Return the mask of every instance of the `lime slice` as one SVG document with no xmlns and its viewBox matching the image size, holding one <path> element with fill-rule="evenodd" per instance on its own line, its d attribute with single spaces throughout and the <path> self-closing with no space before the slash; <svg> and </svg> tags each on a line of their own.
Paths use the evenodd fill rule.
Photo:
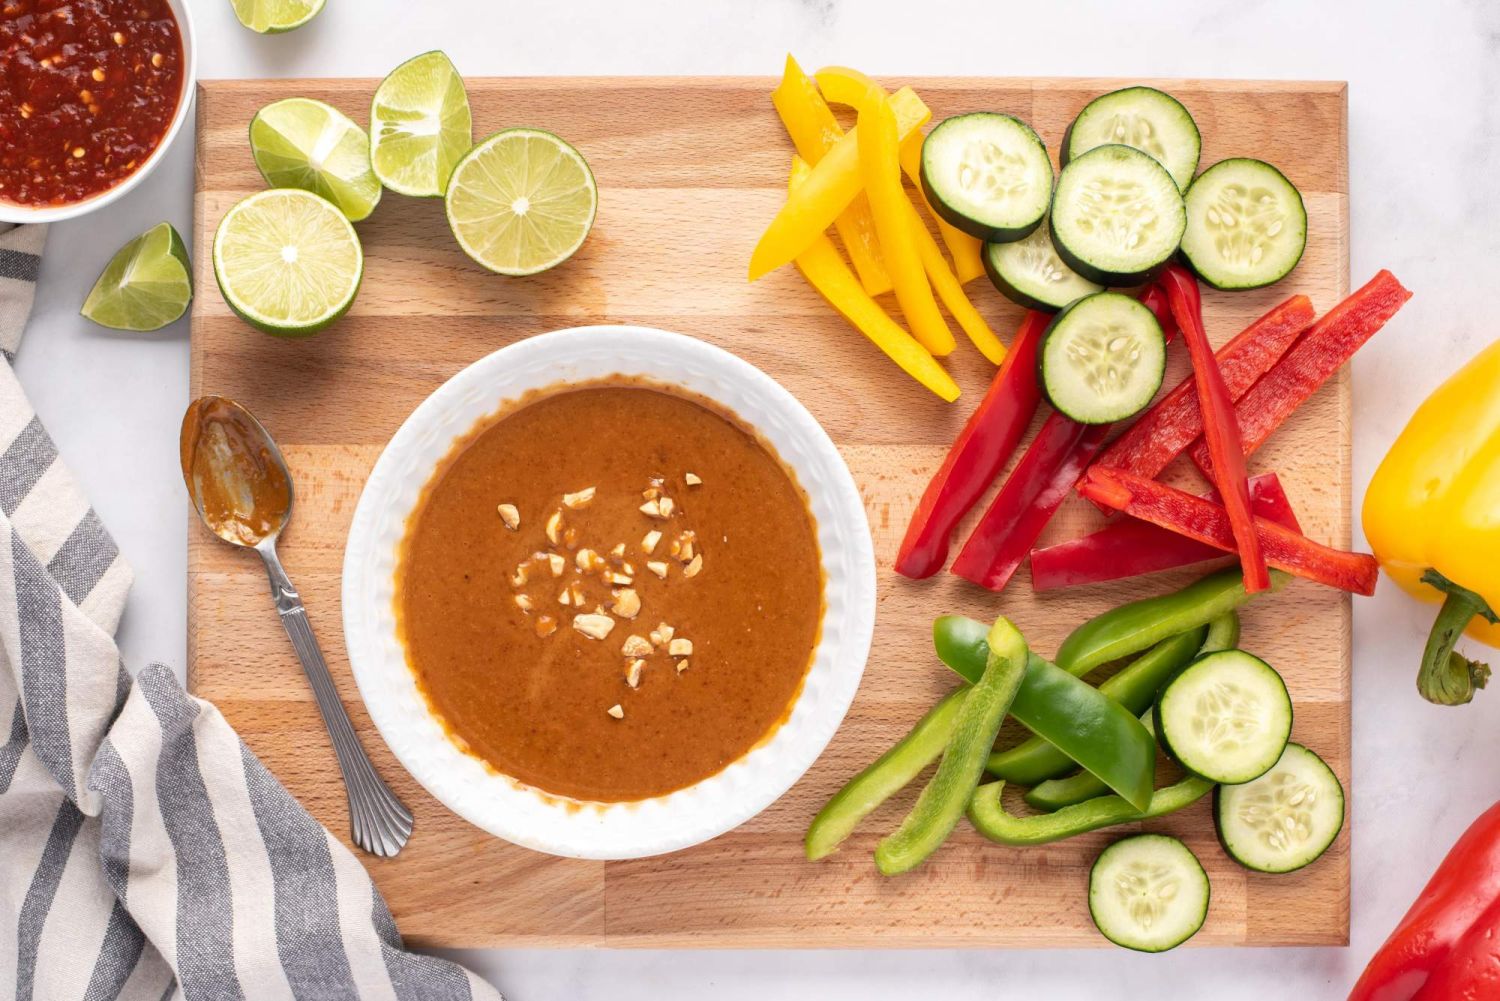
<svg viewBox="0 0 1500 1001">
<path fill-rule="evenodd" d="M 575 148 L 552 133 L 526 127 L 503 130 L 481 141 L 456 167 L 445 198 L 448 223 L 463 250 L 480 265 L 501 274 L 522 277 L 549 269 L 573 256 L 590 231 L 597 211 L 597 186 L 587 163 Z"/>
<path fill-rule="evenodd" d="M 130 241 L 114 255 L 92 288 L 81 309 L 82 316 L 106 327 L 135 331 L 155 331 L 182 317 L 192 297 L 190 264 L 183 240 L 169 223 L 163 222 Z"/>
<path fill-rule="evenodd" d="M 246 27 L 259 33 L 274 34 L 292 30 L 306 24 L 323 9 L 326 0 L 231 0 L 231 4 L 238 19 Z"/>
<path fill-rule="evenodd" d="M 440 51 L 431 51 L 401 64 L 382 81 L 375 93 L 371 110 L 371 159 L 375 173 L 386 187 L 401 194 L 425 197 L 443 196 L 456 163 L 472 144 L 472 119 L 463 81 L 448 57 Z"/>
<path fill-rule="evenodd" d="M 226 302 L 242 319 L 261 330 L 281 336 L 305 336 L 325 328 L 348 310 L 360 285 L 363 267 L 362 247 L 349 220 L 331 202 L 302 189 L 273 189 L 249 195 L 230 209 L 219 224 L 213 243 L 214 273 Z"/>
<path fill-rule="evenodd" d="M 270 186 L 306 189 L 334 203 L 352 223 L 367 218 L 379 201 L 383 189 L 370 164 L 369 140 L 363 130 L 345 115 L 323 102 L 304 98 L 289 98 L 264 106 L 252 120 L 249 132 L 250 144 L 255 163 Z"/>
</svg>

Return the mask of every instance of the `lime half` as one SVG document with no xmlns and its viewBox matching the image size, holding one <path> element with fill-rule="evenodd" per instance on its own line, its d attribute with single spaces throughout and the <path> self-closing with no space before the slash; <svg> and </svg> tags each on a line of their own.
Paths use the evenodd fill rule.
<svg viewBox="0 0 1500 1001">
<path fill-rule="evenodd" d="M 371 110 L 371 160 L 375 173 L 386 187 L 401 194 L 425 197 L 443 196 L 455 165 L 472 144 L 472 118 L 461 76 L 444 53 L 433 50 L 401 64 L 384 79 L 375 92 Z"/>
<path fill-rule="evenodd" d="M 81 309 L 82 316 L 106 327 L 135 331 L 155 331 L 182 317 L 192 297 L 190 265 L 185 245 L 179 234 L 169 223 L 163 222 L 130 241 L 114 255 L 92 288 Z"/>
<path fill-rule="evenodd" d="M 369 141 L 363 130 L 340 111 L 322 102 L 305 98 L 289 98 L 264 106 L 251 121 L 249 136 L 254 161 L 271 187 L 293 187 L 308 190 L 334 203 L 352 222 L 364 219 L 374 210 L 383 190 L 371 167 Z"/>
<path fill-rule="evenodd" d="M 231 0 L 231 4 L 237 17 L 244 26 L 260 33 L 272 34 L 290 31 L 307 23 L 323 9 L 326 0 Z"/>
<path fill-rule="evenodd" d="M 555 266 L 573 256 L 590 231 L 597 211 L 597 186 L 587 163 L 576 149 L 549 131 L 515 127 L 495 134 L 482 141 L 457 165 L 447 191 L 446 209 L 450 227 L 464 251 L 475 261 L 497 273 L 514 276 L 532 275 Z"/>
<path fill-rule="evenodd" d="M 249 195 L 230 209 L 219 224 L 213 243 L 214 274 L 227 304 L 245 321 L 265 332 L 283 336 L 303 336 L 322 330 L 348 310 L 360 285 L 364 260 L 359 240 L 349 220 L 331 202 L 302 189 L 273 189 Z"/>
</svg>

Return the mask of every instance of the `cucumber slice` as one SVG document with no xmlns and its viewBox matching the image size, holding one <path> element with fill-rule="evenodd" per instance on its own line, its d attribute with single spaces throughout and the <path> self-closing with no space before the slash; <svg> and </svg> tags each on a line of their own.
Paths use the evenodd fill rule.
<svg viewBox="0 0 1500 1001">
<path fill-rule="evenodd" d="M 1277 763 L 1264 775 L 1246 784 L 1221 786 L 1215 792 L 1215 822 L 1222 845 L 1229 856 L 1250 870 L 1267 873 L 1287 873 L 1308 865 L 1326 852 L 1342 829 L 1345 814 L 1344 793 L 1338 778 L 1320 757 L 1302 745 L 1289 742 Z"/>
<path fill-rule="evenodd" d="M 1271 284 L 1286 276 L 1299 263 L 1306 245 L 1307 216 L 1300 192 L 1277 168 L 1258 159 L 1238 158 L 1216 162 L 1193 182 L 1186 195 L 1187 226 L 1182 238 L 1183 257 L 1202 280 L 1216 288 L 1227 290 L 1253 289 Z"/>
<path fill-rule="evenodd" d="M 1252 781 L 1272 768 L 1284 752 L 1291 730 L 1293 712 L 1291 700 L 1281 676 L 1264 661 L 1241 650 L 1226 650 L 1207 654 L 1192 662 L 1169 681 L 1158 694 L 1155 708 L 1156 728 L 1162 748 L 1190 772 L 1215 782 L 1234 784 Z"/>
<path fill-rule="evenodd" d="M 1141 834 L 1113 843 L 1100 854 L 1090 872 L 1089 905 L 1094 926 L 1112 943 L 1137 951 L 1156 953 L 1172 949 L 1196 935 L 1206 919 L 1210 898 L 1210 885 L 1202 865 L 1184 843 L 1177 838 L 1158 834 Z"/>
<path fill-rule="evenodd" d="M 979 112 L 950 117 L 937 125 L 923 142 L 920 176 L 923 188 L 935 211 L 948 223 L 980 239 L 999 242 L 1022 239 L 1034 231 L 1045 217 L 1052 190 L 1053 169 L 1044 145 L 1033 129 L 1015 117 L 999 113 Z"/>
<path fill-rule="evenodd" d="M 1196 171 L 1201 151 L 1201 135 L 1193 118 L 1177 99 L 1159 90 L 1143 86 L 1134 86 L 1105 94 L 1088 103 L 1068 127 L 1061 146 L 1062 161 L 1064 165 L 1092 149 L 1108 144 L 1125 144 L 1150 155 L 1165 167 L 1181 190 L 1187 189 Z"/>
<path fill-rule="evenodd" d="M 1181 193 L 1169 172 L 1149 155 L 1126 145 L 1111 144 L 1098 147 L 1072 160 L 1060 173 L 1051 211 L 1052 241 L 1061 259 L 1086 279 L 1105 285 L 1123 286 L 1141 284 L 1176 253 L 1187 221 Z"/>
<path fill-rule="evenodd" d="M 1147 408 L 1162 383 L 1166 359 L 1166 345 L 1162 328 L 1150 309 L 1132 297 L 1117 292 L 1098 292 L 1076 300 L 1052 320 L 1039 353 L 1039 374 L 1044 393 L 1055 408 L 1073 420 L 1086 424 L 1105 424 L 1125 419 Z"/>
<path fill-rule="evenodd" d="M 984 267 L 991 281 L 1002 294 L 1024 308 L 1054 313 L 1081 297 L 1102 290 L 1102 286 L 1083 278 L 1067 266 L 1057 254 L 1052 244 L 1048 228 L 1044 225 L 1023 239 L 1010 242 L 985 244 L 982 256 Z"/>
</svg>

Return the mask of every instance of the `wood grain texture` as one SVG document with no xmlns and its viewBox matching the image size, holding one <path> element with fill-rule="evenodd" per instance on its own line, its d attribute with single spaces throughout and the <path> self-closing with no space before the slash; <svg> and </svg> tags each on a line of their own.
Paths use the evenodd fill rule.
<svg viewBox="0 0 1500 1001">
<path fill-rule="evenodd" d="M 910 795 L 884 806 L 838 856 L 814 865 L 800 855 L 806 822 L 831 793 L 902 734 L 953 682 L 931 653 L 929 625 L 936 614 L 1011 615 L 1038 649 L 1049 653 L 1076 623 L 1118 602 L 1164 591 L 1192 579 L 1192 571 L 1036 597 L 1022 578 L 998 599 L 947 575 L 917 583 L 893 575 L 890 564 L 915 500 L 986 384 L 991 369 L 964 344 L 949 362 L 966 395 L 947 407 L 915 385 L 834 315 L 791 268 L 749 285 L 743 278 L 751 246 L 780 203 L 791 149 L 769 105 L 770 79 L 517 79 L 469 81 L 477 136 L 513 123 L 549 128 L 575 142 L 596 172 L 602 199 L 597 227 L 575 260 L 541 277 L 513 281 L 481 272 L 453 244 L 439 202 L 390 195 L 359 229 L 367 259 L 364 287 L 348 318 L 312 341 L 279 341 L 240 324 L 218 296 L 211 269 L 211 234 L 227 207 L 262 185 L 246 144 L 246 124 L 262 104 L 296 94 L 327 100 L 364 124 L 374 80 L 209 82 L 199 87 L 192 392 L 226 394 L 248 405 L 282 442 L 294 473 L 299 506 L 281 552 L 304 596 L 341 692 L 380 769 L 417 813 L 416 837 L 397 860 L 364 859 L 410 942 L 428 946 L 942 947 L 1102 945 L 1086 912 L 1087 866 L 1119 829 L 1027 851 L 990 846 L 966 827 L 919 872 L 891 881 L 876 874 L 869 851 L 909 806 Z M 493 839 L 444 810 L 404 774 L 373 731 L 356 695 L 339 629 L 342 544 L 363 483 L 385 442 L 417 403 L 460 368 L 501 346 L 556 327 L 605 322 L 653 324 L 718 343 L 768 372 L 806 404 L 837 443 L 863 494 L 881 572 L 874 654 L 851 712 L 823 757 L 783 799 L 739 829 L 698 848 L 655 859 L 611 864 L 553 859 Z M 338 836 L 348 838 L 344 797 L 327 740 L 254 558 L 221 545 L 194 524 L 189 527 L 189 670 L 192 689 L 215 702 L 272 771 Z M 1205 164 L 1235 154 L 1274 160 L 1307 196 L 1309 251 L 1293 275 L 1272 290 L 1206 296 L 1208 330 L 1220 342 L 1285 295 L 1305 291 L 1323 311 L 1348 292 L 1346 93 L 1343 83 L 1161 81 L 1199 120 Z M 1217 850 L 1207 802 L 1146 826 L 1182 835 L 1205 863 L 1215 891 L 1207 925 L 1193 944 L 1340 944 L 1348 939 L 1349 833 L 1314 867 L 1283 877 L 1247 874 Z M 1246 610 L 1244 642 L 1282 669 L 1296 703 L 1295 738 L 1317 749 L 1349 785 L 1350 607 L 1347 596 L 1300 582 Z M 1309 535 L 1337 546 L 1350 543 L 1349 387 L 1347 372 L 1316 395 L 1250 464 L 1279 471 Z M 1053 149 L 1077 109 L 1118 80 L 912 80 L 938 117 L 971 109 L 1003 110 L 1029 120 Z M 969 287 L 980 309 L 1007 339 L 1021 312 L 979 281 Z M 1080 532 L 1097 519 L 1087 504 L 1070 502 L 1047 532 L 1049 540 Z M 1168 384 L 1185 374 L 1185 360 L 1175 351 Z"/>
</svg>

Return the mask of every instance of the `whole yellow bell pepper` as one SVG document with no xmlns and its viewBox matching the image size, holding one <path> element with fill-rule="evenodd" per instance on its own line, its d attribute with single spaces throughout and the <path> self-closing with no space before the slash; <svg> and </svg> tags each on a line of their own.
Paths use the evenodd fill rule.
<svg viewBox="0 0 1500 1001">
<path fill-rule="evenodd" d="M 1417 410 L 1376 471 L 1363 502 L 1363 530 L 1384 570 L 1402 589 L 1426 601 L 1443 601 L 1425 649 L 1418 681 L 1418 689 L 1427 700 L 1444 705 L 1466 704 L 1488 679 L 1489 666 L 1461 656 L 1452 648 L 1463 631 L 1492 646 L 1500 646 L 1496 609 L 1500 609 L 1500 344 L 1498 340 L 1446 381 Z"/>
</svg>

